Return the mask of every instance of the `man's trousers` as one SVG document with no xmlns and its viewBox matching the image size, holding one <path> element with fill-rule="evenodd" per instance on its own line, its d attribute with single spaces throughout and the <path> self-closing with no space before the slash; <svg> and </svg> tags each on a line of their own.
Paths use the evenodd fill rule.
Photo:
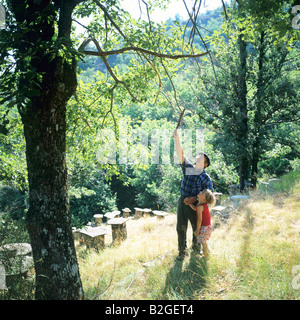
<svg viewBox="0 0 300 320">
<path fill-rule="evenodd" d="M 184 204 L 184 197 L 180 196 L 178 200 L 177 209 L 177 226 L 178 242 L 178 246 L 179 254 L 184 254 L 186 251 L 187 245 L 186 241 L 186 237 L 188 225 L 188 221 L 190 221 L 193 231 L 192 248 L 194 252 L 199 253 L 200 253 L 200 249 L 201 245 L 198 243 L 197 238 L 194 234 L 196 230 L 197 224 L 197 218 L 196 211 L 195 211 L 188 205 Z"/>
</svg>

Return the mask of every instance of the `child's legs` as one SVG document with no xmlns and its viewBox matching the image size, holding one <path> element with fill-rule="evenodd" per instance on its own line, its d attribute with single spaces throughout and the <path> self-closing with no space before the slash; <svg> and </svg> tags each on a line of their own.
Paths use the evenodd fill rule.
<svg viewBox="0 0 300 320">
<path fill-rule="evenodd" d="M 195 211 L 190 207 L 188 207 L 187 210 L 188 210 L 188 214 L 189 218 L 192 228 L 193 232 L 192 245 L 192 249 L 197 252 L 200 252 L 201 247 L 201 243 L 198 240 L 194 233 L 196 231 L 197 225 L 197 216 L 196 211 Z"/>
<path fill-rule="evenodd" d="M 203 253 L 205 257 L 207 257 L 209 249 L 208 251 L 208 247 L 207 242 L 203 243 L 202 242 Z"/>
<path fill-rule="evenodd" d="M 199 241 L 202 245 L 203 249 L 203 253 L 205 257 L 207 256 L 208 252 L 208 247 L 207 242 L 212 234 L 213 228 L 210 224 L 209 226 L 204 226 L 200 228 L 200 232 L 198 236 L 198 239 Z"/>
</svg>

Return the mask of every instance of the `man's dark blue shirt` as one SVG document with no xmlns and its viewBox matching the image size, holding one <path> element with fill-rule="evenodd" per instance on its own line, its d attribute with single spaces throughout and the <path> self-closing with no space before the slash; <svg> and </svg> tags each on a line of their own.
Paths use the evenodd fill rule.
<svg viewBox="0 0 300 320">
<path fill-rule="evenodd" d="M 211 179 L 209 175 L 203 170 L 197 171 L 192 163 L 189 161 L 184 157 L 184 161 L 180 166 L 182 167 L 183 175 L 184 175 L 182 181 L 181 185 L 180 192 L 183 197 L 189 197 L 196 196 L 200 193 L 199 192 L 205 189 L 209 189 L 213 192 L 213 187 Z"/>
</svg>

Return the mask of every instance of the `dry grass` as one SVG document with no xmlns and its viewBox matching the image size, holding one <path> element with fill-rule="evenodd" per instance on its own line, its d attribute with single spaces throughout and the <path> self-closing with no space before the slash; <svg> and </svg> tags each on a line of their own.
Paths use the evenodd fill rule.
<svg viewBox="0 0 300 320">
<path fill-rule="evenodd" d="M 232 215 L 228 222 L 214 232 L 211 242 L 213 252 L 209 261 L 209 270 L 207 280 L 208 285 L 202 298 L 215 299 L 299 299 L 299 289 L 293 288 L 292 283 L 293 278 L 292 268 L 300 263 L 299 237 L 300 227 L 299 194 L 295 193 L 289 197 L 271 196 L 264 200 L 258 200 L 253 193 L 250 203 L 241 210 Z"/>
<path fill-rule="evenodd" d="M 80 248 L 78 251 L 80 259 L 80 268 L 87 298 L 116 299 L 151 299 L 151 292 L 140 290 L 146 285 L 147 271 L 148 267 L 144 267 L 143 263 L 150 263 L 151 267 L 156 264 L 163 264 L 164 260 L 170 259 L 176 254 L 177 242 L 177 238 L 176 231 L 174 227 L 176 223 L 176 215 L 171 214 L 163 220 L 159 220 L 155 217 L 144 218 L 137 220 L 129 220 L 127 223 L 127 240 L 118 246 L 111 246 L 111 236 L 106 237 L 106 247 L 102 252 L 90 251 Z"/>
<path fill-rule="evenodd" d="M 86 299 L 209 299 L 299 299 L 299 289 L 292 287 L 293 279 L 292 268 L 300 263 L 299 239 L 300 223 L 299 211 L 300 187 L 299 183 L 295 186 L 293 195 L 267 195 L 263 196 L 253 193 L 250 202 L 242 208 L 232 212 L 228 221 L 215 229 L 209 243 L 211 253 L 208 260 L 191 254 L 182 262 L 176 262 L 177 250 L 176 214 L 169 214 L 163 221 L 153 217 L 127 221 L 128 239 L 118 246 L 110 246 L 111 238 L 107 237 L 107 246 L 102 252 L 88 251 L 78 246 L 78 252 L 81 275 L 84 287 Z M 191 247 L 191 228 L 188 230 L 188 246 Z"/>
</svg>

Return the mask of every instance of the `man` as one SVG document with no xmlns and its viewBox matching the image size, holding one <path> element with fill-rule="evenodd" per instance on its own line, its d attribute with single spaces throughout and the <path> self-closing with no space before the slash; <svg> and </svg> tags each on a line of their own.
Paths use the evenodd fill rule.
<svg viewBox="0 0 300 320">
<path fill-rule="evenodd" d="M 193 241 L 192 248 L 195 253 L 200 253 L 200 246 L 194 233 L 197 226 L 197 219 L 196 212 L 189 205 L 197 201 L 197 196 L 199 192 L 205 189 L 209 189 L 213 191 L 212 181 L 208 174 L 203 170 L 210 165 L 210 160 L 207 154 L 201 152 L 196 158 L 195 166 L 185 158 L 177 128 L 173 133 L 175 144 L 175 149 L 180 161 L 183 173 L 183 177 L 180 190 L 180 195 L 177 208 L 177 223 L 178 245 L 179 254 L 176 260 L 183 260 L 187 254 L 186 249 L 186 236 L 188 224 L 188 220 L 190 221 L 193 231 Z"/>
</svg>

